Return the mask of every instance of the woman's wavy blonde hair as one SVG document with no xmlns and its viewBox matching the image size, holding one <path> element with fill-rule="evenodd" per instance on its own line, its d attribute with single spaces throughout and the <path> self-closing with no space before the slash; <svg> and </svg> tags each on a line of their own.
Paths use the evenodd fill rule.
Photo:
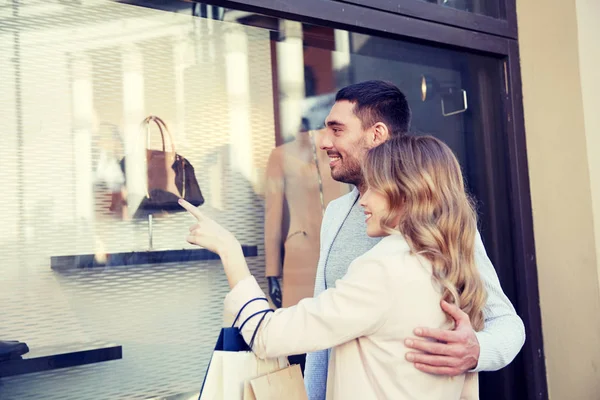
<svg viewBox="0 0 600 400">
<path fill-rule="evenodd" d="M 474 259 L 474 248 L 477 225 L 477 219 L 473 204 L 466 192 L 460 166 L 451 149 L 441 141 L 431 136 L 403 136 L 393 138 L 370 150 L 367 154 L 363 169 L 366 183 L 370 189 L 385 195 L 389 202 L 390 210 L 387 216 L 381 220 L 383 228 L 389 234 L 403 234 L 413 252 L 431 261 L 434 280 L 442 286 L 442 298 L 449 303 L 458 305 L 469 317 L 474 330 L 482 330 L 484 323 L 483 310 L 486 300 L 486 293 Z M 392 221 L 400 215 L 399 225 L 392 228 Z"/>
</svg>

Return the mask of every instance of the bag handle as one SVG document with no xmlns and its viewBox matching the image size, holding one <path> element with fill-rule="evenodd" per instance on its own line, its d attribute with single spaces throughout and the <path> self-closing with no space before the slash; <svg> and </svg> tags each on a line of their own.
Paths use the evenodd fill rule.
<svg viewBox="0 0 600 400">
<path fill-rule="evenodd" d="M 262 313 L 265 313 L 273 311 L 272 309 L 268 308 L 269 309 L 264 309 L 260 311 L 256 312 L 251 315 L 240 325 L 239 330 L 242 331 L 243 329 L 243 328 L 248 321 L 254 317 Z"/>
<path fill-rule="evenodd" d="M 264 310 L 261 312 L 265 314 L 263 316 L 257 325 L 254 332 L 252 337 L 248 345 L 252 351 L 253 349 L 254 342 L 258 331 L 262 323 L 266 317 L 269 312 L 274 312 L 274 310 L 270 309 L 266 309 L 268 310 Z"/>
<path fill-rule="evenodd" d="M 239 329 L 240 333 L 242 332 L 243 328 L 248 321 L 259 314 L 263 314 L 263 315 L 256 327 L 253 334 L 251 339 L 248 345 L 252 351 L 255 338 L 260 327 L 266 316 L 270 312 L 274 312 L 274 309 L 269 308 L 254 313 L 247 318 L 241 325 Z M 232 325 L 234 327 L 246 306 L 255 301 L 263 300 L 268 302 L 268 299 L 264 297 L 258 297 L 250 300 L 245 303 L 240 310 L 237 315 Z"/>
<path fill-rule="evenodd" d="M 236 326 L 235 325 L 239 319 L 241 315 L 241 314 L 246 307 L 247 306 L 251 303 L 255 301 L 263 300 L 268 302 L 268 299 L 265 297 L 256 297 L 258 298 L 254 298 L 248 301 L 242 306 L 237 315 L 232 325 L 232 328 Z"/>
<path fill-rule="evenodd" d="M 172 135 L 168 127 L 164 121 L 160 118 L 158 116 L 150 115 L 143 120 L 142 124 L 146 129 L 146 138 L 147 142 L 146 146 L 148 147 L 149 139 L 149 126 L 150 122 L 154 122 L 158 127 L 161 135 L 162 146 L 162 150 L 164 153 L 166 148 L 165 145 L 165 131 L 167 135 L 171 145 L 172 152 L 176 153 L 175 147 Z"/>
</svg>

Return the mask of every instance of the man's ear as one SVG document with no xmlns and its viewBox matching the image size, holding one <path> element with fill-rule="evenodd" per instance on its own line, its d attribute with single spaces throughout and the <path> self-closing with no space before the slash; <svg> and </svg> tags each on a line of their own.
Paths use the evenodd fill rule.
<svg viewBox="0 0 600 400">
<path fill-rule="evenodd" d="M 382 122 L 378 122 L 371 128 L 371 135 L 372 133 L 371 139 L 374 145 L 379 145 L 387 141 L 390 137 L 390 133 L 388 128 L 386 124 Z"/>
</svg>

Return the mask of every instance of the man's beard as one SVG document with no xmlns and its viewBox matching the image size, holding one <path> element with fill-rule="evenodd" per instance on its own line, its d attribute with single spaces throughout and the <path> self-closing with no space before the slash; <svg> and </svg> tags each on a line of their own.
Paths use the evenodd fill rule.
<svg viewBox="0 0 600 400">
<path fill-rule="evenodd" d="M 360 165 L 354 160 L 348 162 L 349 165 L 344 165 L 344 159 L 340 159 L 340 164 L 337 169 L 331 169 L 331 175 L 334 180 L 340 182 L 354 185 L 358 187 L 362 185 L 363 179 L 362 171 Z"/>
</svg>

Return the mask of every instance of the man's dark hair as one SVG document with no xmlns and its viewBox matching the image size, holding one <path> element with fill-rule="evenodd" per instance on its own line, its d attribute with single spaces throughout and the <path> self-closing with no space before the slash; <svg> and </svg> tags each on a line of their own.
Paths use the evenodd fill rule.
<svg viewBox="0 0 600 400">
<path fill-rule="evenodd" d="M 405 96 L 398 87 L 389 82 L 374 80 L 370 80 L 348 86 L 338 91 L 335 102 L 345 100 L 354 104 L 354 113 L 361 121 L 363 129 L 367 129 L 379 122 L 385 123 L 390 131 L 390 136 L 395 136 L 407 133 L 410 127 L 411 119 L 411 111 Z"/>
</svg>

